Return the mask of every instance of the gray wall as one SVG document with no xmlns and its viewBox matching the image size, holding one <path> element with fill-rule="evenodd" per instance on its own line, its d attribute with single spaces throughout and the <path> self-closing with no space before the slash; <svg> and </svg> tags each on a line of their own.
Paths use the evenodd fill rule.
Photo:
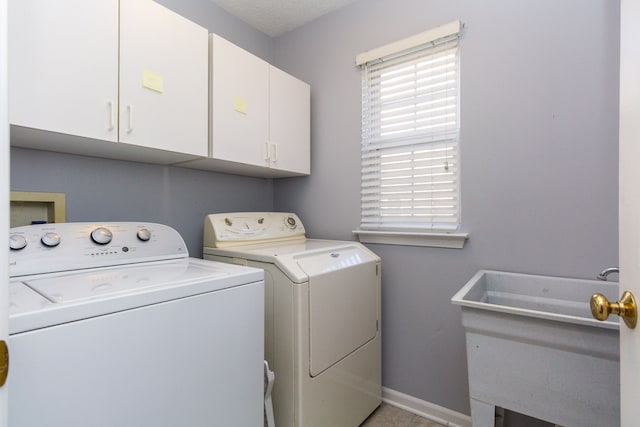
<svg viewBox="0 0 640 427">
<path fill-rule="evenodd" d="M 64 192 L 67 196 L 67 221 L 146 221 L 163 223 L 174 227 L 183 235 L 192 256 L 202 257 L 202 231 L 204 216 L 209 213 L 246 210 L 267 211 L 273 210 L 273 180 L 261 179 L 198 171 L 181 168 L 101 159 L 31 150 L 11 148 L 11 189 L 21 191 L 39 191 Z M 215 32 L 268 61 L 272 60 L 273 40 L 262 33 L 248 26 L 207 0 L 160 0 L 159 2 L 206 28 L 211 32 Z"/>
<path fill-rule="evenodd" d="M 593 277 L 603 267 L 617 265 L 617 182 L 619 2 L 610 0 L 517 1 L 501 0 L 362 0 L 275 40 L 275 64 L 312 85 L 312 176 L 275 181 L 275 209 L 298 212 L 312 238 L 352 239 L 359 222 L 360 71 L 353 65 L 356 54 L 460 18 L 465 24 L 461 45 L 461 142 L 462 230 L 471 234 L 463 250 L 377 245 L 369 245 L 383 259 L 383 386 L 465 413 L 469 413 L 465 347 L 459 309 L 450 304 L 450 297 L 480 268 L 574 277 Z"/>
<path fill-rule="evenodd" d="M 273 180 L 226 175 L 175 167 L 103 159 L 17 148 L 11 148 L 11 189 L 17 191 L 66 192 L 67 222 L 116 221 L 137 221 L 156 222 L 170 225 L 180 232 L 186 242 L 191 256 L 202 257 L 204 216 L 210 213 L 233 211 L 273 211 Z"/>
</svg>

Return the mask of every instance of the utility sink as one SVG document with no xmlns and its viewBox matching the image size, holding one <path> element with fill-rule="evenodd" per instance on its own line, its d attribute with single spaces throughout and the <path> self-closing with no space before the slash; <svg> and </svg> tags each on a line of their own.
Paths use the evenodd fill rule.
<svg viewBox="0 0 640 427">
<path fill-rule="evenodd" d="M 484 270 L 480 270 L 453 296 L 452 303 L 461 306 L 463 324 L 465 331 L 472 419 L 474 427 L 493 427 L 496 407 L 508 409 L 563 426 L 592 426 L 619 425 L 619 326 L 618 319 L 601 322 L 592 318 L 589 305 L 591 294 L 601 293 L 611 300 L 618 300 L 618 284 L 593 280 L 553 277 Z"/>
</svg>

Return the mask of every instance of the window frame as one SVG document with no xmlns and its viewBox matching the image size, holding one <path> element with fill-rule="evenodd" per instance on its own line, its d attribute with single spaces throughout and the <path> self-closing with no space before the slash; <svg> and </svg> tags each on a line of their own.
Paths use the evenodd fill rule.
<svg viewBox="0 0 640 427">
<path fill-rule="evenodd" d="M 390 147 L 400 146 L 413 165 L 416 160 L 422 161 L 426 158 L 416 157 L 414 146 L 432 147 L 439 143 L 447 147 L 446 142 L 441 142 L 429 131 L 416 131 L 416 124 L 412 129 L 405 131 L 406 137 L 395 138 L 383 135 L 381 124 L 370 124 L 364 107 L 368 94 L 372 89 L 374 83 L 367 80 L 369 74 L 365 67 L 397 62 L 410 64 L 418 62 L 412 57 L 416 54 L 436 55 L 441 47 L 450 44 L 455 44 L 455 70 L 456 74 L 455 89 L 455 127 L 447 130 L 446 135 L 442 141 L 453 141 L 454 151 L 459 149 L 459 78 L 460 74 L 459 57 L 460 50 L 459 41 L 461 26 L 460 20 L 450 23 L 399 41 L 356 55 L 356 65 L 362 67 L 363 115 L 362 120 L 363 124 L 361 186 L 361 222 L 360 229 L 354 231 L 361 242 L 454 248 L 462 248 L 469 234 L 460 232 L 460 199 L 459 158 L 456 162 L 455 171 L 447 175 L 453 176 L 453 181 L 448 183 L 448 191 L 454 191 L 453 197 L 449 197 L 456 206 L 439 206 L 431 199 L 431 206 L 415 206 L 417 199 L 412 195 L 409 203 L 412 207 L 388 206 L 405 204 L 374 197 L 382 192 L 382 178 L 378 177 L 378 170 L 388 173 L 384 166 L 376 160 L 376 156 L 383 157 L 381 153 L 388 152 Z M 399 219 L 391 221 L 392 215 L 383 213 L 384 209 L 399 210 Z M 445 209 L 449 218 L 437 221 L 436 209 Z M 415 187 L 415 172 L 412 165 L 411 178 L 401 177 L 411 180 L 410 187 Z M 376 105 L 380 95 L 376 92 L 372 103 L 367 105 Z M 406 222 L 402 221 L 402 215 L 413 220 Z M 414 140 L 412 130 L 421 138 Z M 419 113 L 424 111 L 414 107 L 414 112 Z M 373 199 L 368 195 L 369 191 L 373 194 Z M 383 74 L 378 74 L 381 82 Z M 436 161 L 427 156 L 427 160 Z M 448 171 L 449 163 L 444 167 Z M 370 216 L 374 221 L 367 221 Z M 420 219 L 421 216 L 430 220 Z M 384 114 L 380 113 L 378 119 Z"/>
</svg>

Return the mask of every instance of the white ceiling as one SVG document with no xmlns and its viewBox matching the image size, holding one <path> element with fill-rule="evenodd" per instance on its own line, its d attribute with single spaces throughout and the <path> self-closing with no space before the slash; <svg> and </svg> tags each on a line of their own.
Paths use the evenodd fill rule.
<svg viewBox="0 0 640 427">
<path fill-rule="evenodd" d="M 272 37 L 278 36 L 310 22 L 323 15 L 343 7 L 356 0 L 211 0 L 212 2 L 251 26 Z"/>
</svg>

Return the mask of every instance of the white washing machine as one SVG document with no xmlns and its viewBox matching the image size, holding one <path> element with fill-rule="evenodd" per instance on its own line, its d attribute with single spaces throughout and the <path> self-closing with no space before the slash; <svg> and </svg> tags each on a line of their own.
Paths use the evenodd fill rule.
<svg viewBox="0 0 640 427">
<path fill-rule="evenodd" d="M 265 357 L 275 374 L 272 396 L 276 426 L 357 427 L 381 402 L 381 364 L 380 307 L 381 265 L 380 258 L 361 244 L 355 242 L 306 239 L 304 225 L 294 213 L 228 213 L 207 215 L 204 226 L 204 258 L 265 269 Z"/>
<path fill-rule="evenodd" d="M 189 258 L 184 241 L 174 229 L 156 223 L 70 223 L 34 225 L 10 229 L 10 317 L 9 426 L 132 426 L 260 426 L 263 419 L 263 318 L 264 284 L 262 270 Z"/>
</svg>

